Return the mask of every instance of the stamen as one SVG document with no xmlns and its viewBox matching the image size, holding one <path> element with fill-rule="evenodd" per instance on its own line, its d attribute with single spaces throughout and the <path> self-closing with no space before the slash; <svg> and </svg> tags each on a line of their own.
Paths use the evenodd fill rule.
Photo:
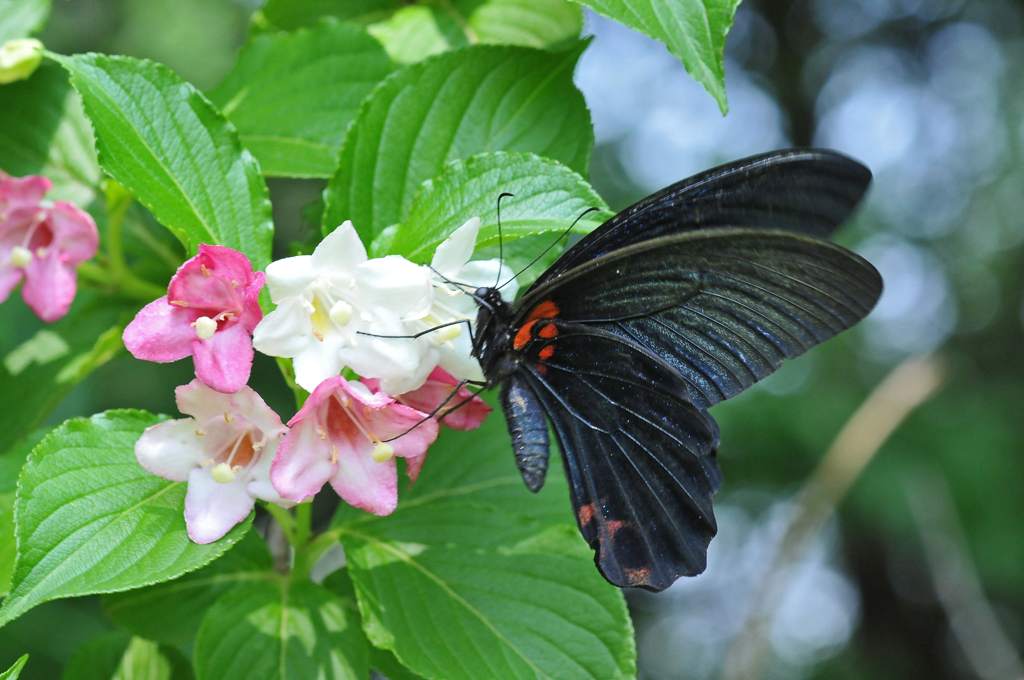
<svg viewBox="0 0 1024 680">
<path fill-rule="evenodd" d="M 346 326 L 351 320 L 353 312 L 353 306 L 342 300 L 335 303 L 332 307 L 329 314 L 331 321 L 340 326 Z"/>
<path fill-rule="evenodd" d="M 234 418 L 230 417 L 227 412 L 224 412 L 224 416 L 225 422 L 229 423 L 234 421 Z"/>
<path fill-rule="evenodd" d="M 210 459 L 202 463 L 200 467 L 204 468 L 215 463 L 214 459 Z"/>
<path fill-rule="evenodd" d="M 439 343 L 448 343 L 461 335 L 462 331 L 462 323 L 442 327 L 435 332 Z M 450 320 L 455 322 L 455 319 Z"/>
<path fill-rule="evenodd" d="M 236 471 L 230 467 L 227 463 L 221 463 L 212 468 L 211 475 L 216 482 L 223 484 L 231 483 L 236 479 Z"/>
<path fill-rule="evenodd" d="M 353 413 L 351 413 L 348 407 L 352 404 L 352 399 L 346 399 L 346 402 L 342 402 L 340 398 L 336 395 L 334 395 L 335 399 L 342 405 L 344 412 L 356 426 L 365 437 L 375 444 L 380 444 L 381 440 L 371 431 L 366 428 Z M 364 410 L 364 417 L 369 409 L 367 406 Z"/>
<path fill-rule="evenodd" d="M 250 435 L 250 431 L 244 431 L 236 440 L 226 462 L 229 466 L 233 461 L 233 459 L 236 454 L 240 444 L 242 440 L 246 437 Z"/>
<path fill-rule="evenodd" d="M 48 253 L 48 249 L 44 247 L 38 247 L 36 250 L 36 256 L 41 259 L 45 257 Z"/>
<path fill-rule="evenodd" d="M 183 308 L 188 306 L 188 303 L 185 301 L 175 300 L 171 300 L 173 301 L 169 301 L 169 304 L 177 306 L 184 307 Z"/>
<path fill-rule="evenodd" d="M 33 261 L 33 255 L 31 251 L 24 247 L 20 246 L 16 246 L 12 248 L 10 255 L 10 262 L 13 266 L 19 268 L 26 267 Z"/>
<path fill-rule="evenodd" d="M 205 316 L 201 316 L 191 325 L 196 329 L 196 334 L 199 339 L 208 340 L 213 337 L 217 329 L 217 321 Z"/>
<path fill-rule="evenodd" d="M 197 436 L 205 436 L 206 433 L 198 428 L 197 426 L 195 429 L 195 431 Z"/>
<path fill-rule="evenodd" d="M 338 450 L 336 446 L 332 446 L 332 455 L 331 462 L 332 464 L 336 464 L 338 459 Z"/>
<path fill-rule="evenodd" d="M 371 454 L 374 460 L 378 462 L 384 462 L 390 459 L 394 456 L 394 448 L 390 445 L 384 442 L 378 442 L 375 446 Z"/>
<path fill-rule="evenodd" d="M 204 276 L 208 277 L 212 276 L 211 275 L 204 264 L 201 264 L 201 268 L 204 275 Z"/>
</svg>

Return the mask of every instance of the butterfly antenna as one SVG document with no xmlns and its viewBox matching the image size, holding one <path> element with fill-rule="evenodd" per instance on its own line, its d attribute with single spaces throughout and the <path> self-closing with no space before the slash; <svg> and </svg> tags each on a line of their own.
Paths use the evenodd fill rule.
<svg viewBox="0 0 1024 680">
<path fill-rule="evenodd" d="M 541 253 L 512 277 L 498 288 L 499 290 L 509 283 L 535 264 L 542 258 L 570 232 L 583 217 L 591 212 L 598 211 L 598 207 L 591 207 L 578 216 L 574 222 L 553 242 Z M 499 274 L 500 277 L 500 269 Z"/>
<path fill-rule="evenodd" d="M 385 443 L 393 441 L 413 431 L 419 426 L 432 418 L 444 408 L 459 392 L 467 384 L 474 381 L 464 380 L 459 382 L 450 392 L 447 396 L 432 412 L 403 432 L 390 438 L 382 440 Z M 446 411 L 439 420 L 443 418 L 453 411 L 466 404 L 479 394 L 471 391 L 472 396 L 468 398 Z"/>
<path fill-rule="evenodd" d="M 507 197 L 515 197 L 510 193 L 504 192 L 497 198 L 497 221 L 499 241 L 499 265 L 498 272 L 495 283 L 493 287 L 497 288 L 500 282 L 501 272 L 501 267 L 503 264 L 503 244 L 501 226 L 501 220 L 500 216 L 501 202 L 502 198 Z"/>
</svg>

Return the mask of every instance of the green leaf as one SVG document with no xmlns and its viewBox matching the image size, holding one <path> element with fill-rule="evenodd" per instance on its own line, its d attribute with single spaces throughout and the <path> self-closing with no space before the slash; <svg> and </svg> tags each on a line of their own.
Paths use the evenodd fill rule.
<svg viewBox="0 0 1024 680">
<path fill-rule="evenodd" d="M 604 15 L 667 45 L 670 52 L 682 61 L 690 75 L 706 89 L 716 101 L 724 115 L 728 109 L 725 90 L 723 57 L 726 36 L 732 25 L 736 9 L 740 0 L 575 0 Z"/>
<path fill-rule="evenodd" d="M 460 46 L 466 43 L 466 38 L 456 24 L 457 41 L 453 44 L 442 27 L 446 27 L 445 16 L 436 10 L 420 5 L 416 5 L 399 9 L 387 20 L 368 27 L 368 32 L 383 45 L 391 59 L 400 64 L 410 64 L 418 62 L 430 56 L 444 52 L 455 46 Z"/>
<path fill-rule="evenodd" d="M 350 218 L 364 242 L 369 244 L 385 228 L 405 220 L 415 192 L 423 181 L 439 175 L 445 164 L 482 152 L 503 150 L 533 152 L 559 161 L 581 174 L 586 172 L 594 137 L 584 98 L 572 83 L 573 70 L 583 45 L 569 52 L 553 53 L 518 47 L 476 46 L 444 54 L 406 68 L 389 77 L 364 104 L 343 145 L 338 170 L 325 191 L 326 208 L 323 225 L 326 233 Z"/>
<path fill-rule="evenodd" d="M 366 643 L 356 617 L 327 589 L 307 581 L 293 582 L 281 577 L 277 582 L 256 582 L 239 587 L 222 596 L 206 615 L 196 638 L 194 657 L 196 676 L 199 680 L 219 680 L 223 678 L 245 678 L 249 680 L 284 680 L 288 678 L 323 678 L 327 680 L 366 678 L 369 674 Z"/>
<path fill-rule="evenodd" d="M 132 639 L 124 653 L 112 680 L 172 680 L 172 666 L 169 660 L 162 654 L 158 644 L 138 637 Z"/>
<path fill-rule="evenodd" d="M 233 126 L 194 88 L 165 67 L 147 60 L 91 54 L 68 57 L 52 55 L 72 73 L 72 83 L 82 95 L 86 113 L 95 127 L 100 164 L 106 172 L 127 188 L 194 254 L 200 243 L 227 245 L 246 254 L 256 269 L 263 269 L 270 261 L 273 229 L 267 188 L 254 158 L 240 144 Z"/>
<path fill-rule="evenodd" d="M 468 432 L 445 431 L 431 449 L 427 464 L 411 492 L 403 494 L 396 513 L 383 519 L 347 507 L 338 512 L 336 529 L 346 550 L 367 636 L 376 646 L 392 650 L 400 663 L 427 678 L 621 678 L 635 675 L 633 631 L 622 594 L 603 579 L 594 567 L 592 554 L 576 530 L 560 465 L 552 466 L 544 489 L 536 496 L 526 490 L 514 465 L 510 441 L 502 418 L 494 412 L 479 430 Z"/>
<path fill-rule="evenodd" d="M 265 23 L 280 30 L 293 30 L 300 27 L 314 25 L 321 17 L 334 17 L 341 20 L 353 21 L 364 24 L 383 20 L 399 9 L 408 4 L 406 0 L 268 0 L 262 9 L 256 21 Z"/>
<path fill-rule="evenodd" d="M 41 174 L 53 181 L 54 188 L 47 197 L 55 200 L 67 200 L 83 206 L 92 201 L 101 175 L 97 160 L 92 129 L 82 109 L 81 98 L 70 85 L 66 71 L 55 63 L 45 61 L 30 78 L 0 87 L 0 111 L 4 112 L 0 135 L 0 168 L 14 176 Z"/>
<path fill-rule="evenodd" d="M 259 160 L 264 176 L 330 177 L 335 168 L 338 154 L 347 128 L 354 118 L 363 99 L 394 68 L 381 45 L 358 26 L 325 20 L 311 29 L 301 29 L 292 34 L 275 33 L 257 36 L 242 49 L 235 67 L 222 83 L 207 94 L 236 127 L 242 142 Z"/>
<path fill-rule="evenodd" d="M 6 596 L 10 589 L 11 577 L 13 573 L 17 547 L 16 542 L 14 518 L 13 510 L 15 497 L 14 493 L 0 494 L 0 597 Z"/>
<path fill-rule="evenodd" d="M 0 45 L 10 40 L 28 37 L 42 28 L 49 16 L 51 4 L 49 0 L 0 0 Z"/>
<path fill-rule="evenodd" d="M 130 636 L 120 631 L 116 631 L 96 637 L 81 645 L 75 652 L 64 668 L 61 680 L 110 680 L 116 672 L 129 645 L 133 641 Z"/>
<path fill-rule="evenodd" d="M 549 47 L 565 43 L 579 36 L 583 26 L 583 14 L 580 6 L 563 0 L 491 0 L 477 7 L 468 18 L 468 25 L 482 43 L 511 44 L 540 48 Z"/>
<path fill-rule="evenodd" d="M 58 598 L 131 589 L 171 579 L 209 563 L 242 537 L 250 527 L 251 519 L 237 525 L 225 538 L 207 545 L 194 544 L 187 536 L 183 511 L 186 484 L 163 480 L 147 473 L 135 460 L 134 445 L 144 429 L 164 419 L 144 412 L 123 410 L 99 414 L 87 420 L 69 420 L 48 436 L 33 451 L 20 478 L 15 510 L 19 550 L 10 594 L 0 609 L 0 625 L 7 623 L 37 604 Z"/>
<path fill-rule="evenodd" d="M 123 327 L 137 308 L 118 300 L 80 290 L 68 315 L 56 323 L 46 324 L 38 320 L 21 302 L 9 301 L 0 308 L 0 326 L 8 326 L 0 332 L 0 412 L 4 413 L 6 426 L 0 429 L 0 452 L 8 452 L 40 425 L 71 389 L 91 371 L 108 361 L 122 349 L 121 334 Z"/>
<path fill-rule="evenodd" d="M 505 242 L 549 232 L 564 232 L 587 208 L 598 207 L 601 212 L 587 214 L 574 228 L 578 233 L 589 233 L 611 216 L 605 203 L 582 177 L 558 162 L 527 153 L 492 152 L 481 154 L 450 164 L 435 178 L 426 181 L 416 194 L 406 220 L 397 227 L 387 253 L 400 254 L 416 262 L 429 262 L 437 245 L 473 216 L 482 218 L 477 247 L 481 248 L 498 243 L 496 200 L 505 191 L 514 196 L 504 198 L 501 205 L 502 237 Z"/>
<path fill-rule="evenodd" d="M 105 595 L 103 599 L 104 610 L 118 624 L 138 636 L 168 644 L 179 644 L 192 642 L 206 612 L 221 595 L 238 586 L 260 580 L 272 580 L 279 577 L 273 569 L 273 561 L 265 543 L 255 532 L 250 532 L 224 555 L 204 568 L 187 574 L 175 580 L 139 589 Z"/>
<path fill-rule="evenodd" d="M 11 668 L 1 674 L 0 675 L 0 680 L 17 680 L 28 659 L 28 655 L 25 654 L 17 660 Z"/>
</svg>

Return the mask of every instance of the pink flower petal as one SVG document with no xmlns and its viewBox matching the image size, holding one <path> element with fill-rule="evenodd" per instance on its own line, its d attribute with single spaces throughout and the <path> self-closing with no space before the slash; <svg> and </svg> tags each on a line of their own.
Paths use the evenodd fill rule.
<svg viewBox="0 0 1024 680">
<path fill-rule="evenodd" d="M 297 502 L 316 494 L 337 470 L 337 465 L 331 462 L 332 452 L 330 443 L 323 439 L 315 419 L 311 417 L 300 418 L 301 412 L 291 422 L 299 421 L 282 440 L 271 468 L 270 476 L 271 482 L 282 498 Z"/>
<path fill-rule="evenodd" d="M 68 311 L 74 299 L 77 288 L 77 277 L 75 269 L 62 263 L 59 251 L 54 248 L 49 251 L 45 257 L 35 257 L 25 269 L 25 282 L 22 288 L 22 296 L 28 306 L 44 321 L 50 323 L 62 318 Z"/>
<path fill-rule="evenodd" d="M 52 182 L 43 176 L 35 175 L 19 178 L 4 176 L 0 181 L 0 215 L 5 215 L 10 219 L 9 211 L 28 210 L 35 210 L 45 195 L 52 187 Z"/>
<path fill-rule="evenodd" d="M 219 392 L 230 393 L 236 392 L 247 384 L 250 374 L 254 355 L 251 338 L 247 330 L 239 323 L 218 331 L 208 340 L 193 339 L 192 348 L 196 376 L 203 382 Z"/>
<path fill-rule="evenodd" d="M 410 480 L 409 486 L 411 487 L 418 477 L 419 474 L 426 459 L 426 454 L 418 456 L 408 457 L 405 458 L 405 471 Z"/>
<path fill-rule="evenodd" d="M 245 480 L 241 476 L 226 484 L 217 483 L 212 477 L 210 468 L 195 468 L 189 474 L 185 505 L 185 517 L 189 536 L 195 543 L 206 544 L 218 540 L 249 515 L 255 504 L 255 499 L 247 493 Z"/>
<path fill-rule="evenodd" d="M 62 262 L 69 266 L 74 267 L 90 259 L 96 254 L 99 244 L 99 236 L 94 220 L 89 214 L 72 203 L 58 201 L 49 212 L 47 217 L 53 234 L 53 243 L 50 247 L 56 247 L 60 253 Z"/>
<path fill-rule="evenodd" d="M 373 445 L 367 441 L 365 448 L 353 451 L 353 455 L 339 455 L 337 472 L 330 480 L 332 486 L 341 498 L 351 505 L 380 516 L 384 516 L 393 512 L 397 505 L 397 470 L 394 458 L 381 462 L 376 461 L 369 455 Z"/>
<path fill-rule="evenodd" d="M 191 355 L 193 341 L 197 339 L 195 330 L 191 325 L 197 316 L 196 312 L 169 304 L 166 295 L 150 303 L 139 312 L 123 333 L 123 340 L 128 351 L 137 359 L 165 363 L 178 360 Z"/>
<path fill-rule="evenodd" d="M 187 418 L 162 422 L 146 429 L 134 447 L 136 457 L 141 466 L 149 472 L 159 477 L 173 481 L 182 482 L 188 480 L 190 472 L 209 458 L 204 454 L 200 438 L 196 432 L 196 424 L 193 419 Z"/>
<path fill-rule="evenodd" d="M 7 266 L 0 266 L 0 303 L 6 301 L 13 290 L 21 281 L 24 273 L 19 269 Z"/>
<path fill-rule="evenodd" d="M 250 334 L 252 334 L 256 326 L 263 319 L 263 312 L 259 302 L 260 293 L 265 283 L 265 274 L 262 272 L 256 272 L 252 274 L 250 282 L 246 289 L 242 312 L 239 322 L 243 325 Z"/>
<path fill-rule="evenodd" d="M 440 422 L 455 430 L 471 430 L 479 427 L 493 409 L 466 387 L 462 387 L 455 396 L 448 401 L 441 413 L 458 405 L 457 409 L 447 414 Z M 413 408 L 429 413 L 448 397 L 452 388 L 459 382 L 443 369 L 438 367 L 433 370 L 423 387 L 401 396 L 401 401 Z M 470 399 L 468 403 L 462 403 Z"/>
</svg>

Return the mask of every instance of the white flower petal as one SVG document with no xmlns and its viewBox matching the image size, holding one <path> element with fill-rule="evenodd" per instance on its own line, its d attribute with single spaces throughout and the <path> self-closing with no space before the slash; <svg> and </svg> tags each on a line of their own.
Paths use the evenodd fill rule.
<svg viewBox="0 0 1024 680">
<path fill-rule="evenodd" d="M 420 318 L 428 313 L 432 302 L 433 288 L 430 282 L 429 271 L 412 263 L 397 254 L 367 261 L 355 269 L 356 294 L 363 309 L 385 308 L 403 319 L 410 320 Z"/>
<path fill-rule="evenodd" d="M 180 482 L 187 481 L 192 470 L 207 460 L 199 437 L 196 432 L 196 421 L 190 418 L 176 420 L 167 421 L 147 428 L 135 445 L 135 455 L 141 466 L 149 472 L 164 479 Z"/>
<path fill-rule="evenodd" d="M 454 350 L 446 343 L 436 347 L 439 354 L 438 365 L 446 371 L 453 377 L 459 380 L 483 381 L 484 377 L 478 361 L 471 354 L 471 340 L 468 333 L 464 333 L 451 341 Z"/>
<path fill-rule="evenodd" d="M 311 392 L 324 380 L 338 375 L 346 364 L 343 362 L 340 351 L 344 341 L 339 335 L 333 334 L 325 337 L 325 341 L 312 344 L 304 351 L 293 358 L 293 366 L 297 383 L 304 389 Z"/>
<path fill-rule="evenodd" d="M 270 480 L 270 472 L 272 463 L 277 451 L 280 439 L 278 436 L 270 439 L 259 454 L 259 458 L 249 466 L 245 472 L 245 487 L 250 496 L 288 508 L 294 506 L 295 502 L 283 499 L 273 486 Z"/>
<path fill-rule="evenodd" d="M 299 296 L 314 281 L 313 264 L 312 256 L 296 256 L 275 261 L 269 264 L 266 269 L 266 283 L 272 301 L 279 305 L 285 298 Z"/>
<path fill-rule="evenodd" d="M 350 220 L 346 221 L 324 238 L 314 251 L 312 256 L 313 270 L 318 274 L 340 272 L 348 273 L 367 259 L 365 247 L 359 238 Z"/>
<path fill-rule="evenodd" d="M 196 468 L 189 474 L 185 505 L 185 516 L 189 536 L 195 543 L 206 544 L 220 539 L 237 524 L 245 519 L 254 507 L 255 500 L 247 491 L 244 479 L 240 476 L 232 482 L 225 484 L 218 483 L 211 477 L 210 468 Z"/>
<path fill-rule="evenodd" d="M 456 280 L 460 270 L 470 259 L 473 254 L 481 222 L 479 217 L 473 217 L 455 231 L 443 242 L 436 249 L 431 264 L 432 268 L 445 277 Z"/>
<path fill-rule="evenodd" d="M 316 341 L 312 334 L 312 326 L 308 309 L 299 297 L 285 299 L 278 303 L 278 307 L 259 322 L 254 330 L 253 339 L 253 347 L 262 353 L 272 356 L 291 358 L 306 350 L 311 343 Z"/>
<path fill-rule="evenodd" d="M 458 280 L 475 287 L 493 287 L 497 280 L 503 299 L 510 303 L 514 300 L 519 288 L 512 269 L 496 259 L 468 262 L 458 273 Z"/>
</svg>

